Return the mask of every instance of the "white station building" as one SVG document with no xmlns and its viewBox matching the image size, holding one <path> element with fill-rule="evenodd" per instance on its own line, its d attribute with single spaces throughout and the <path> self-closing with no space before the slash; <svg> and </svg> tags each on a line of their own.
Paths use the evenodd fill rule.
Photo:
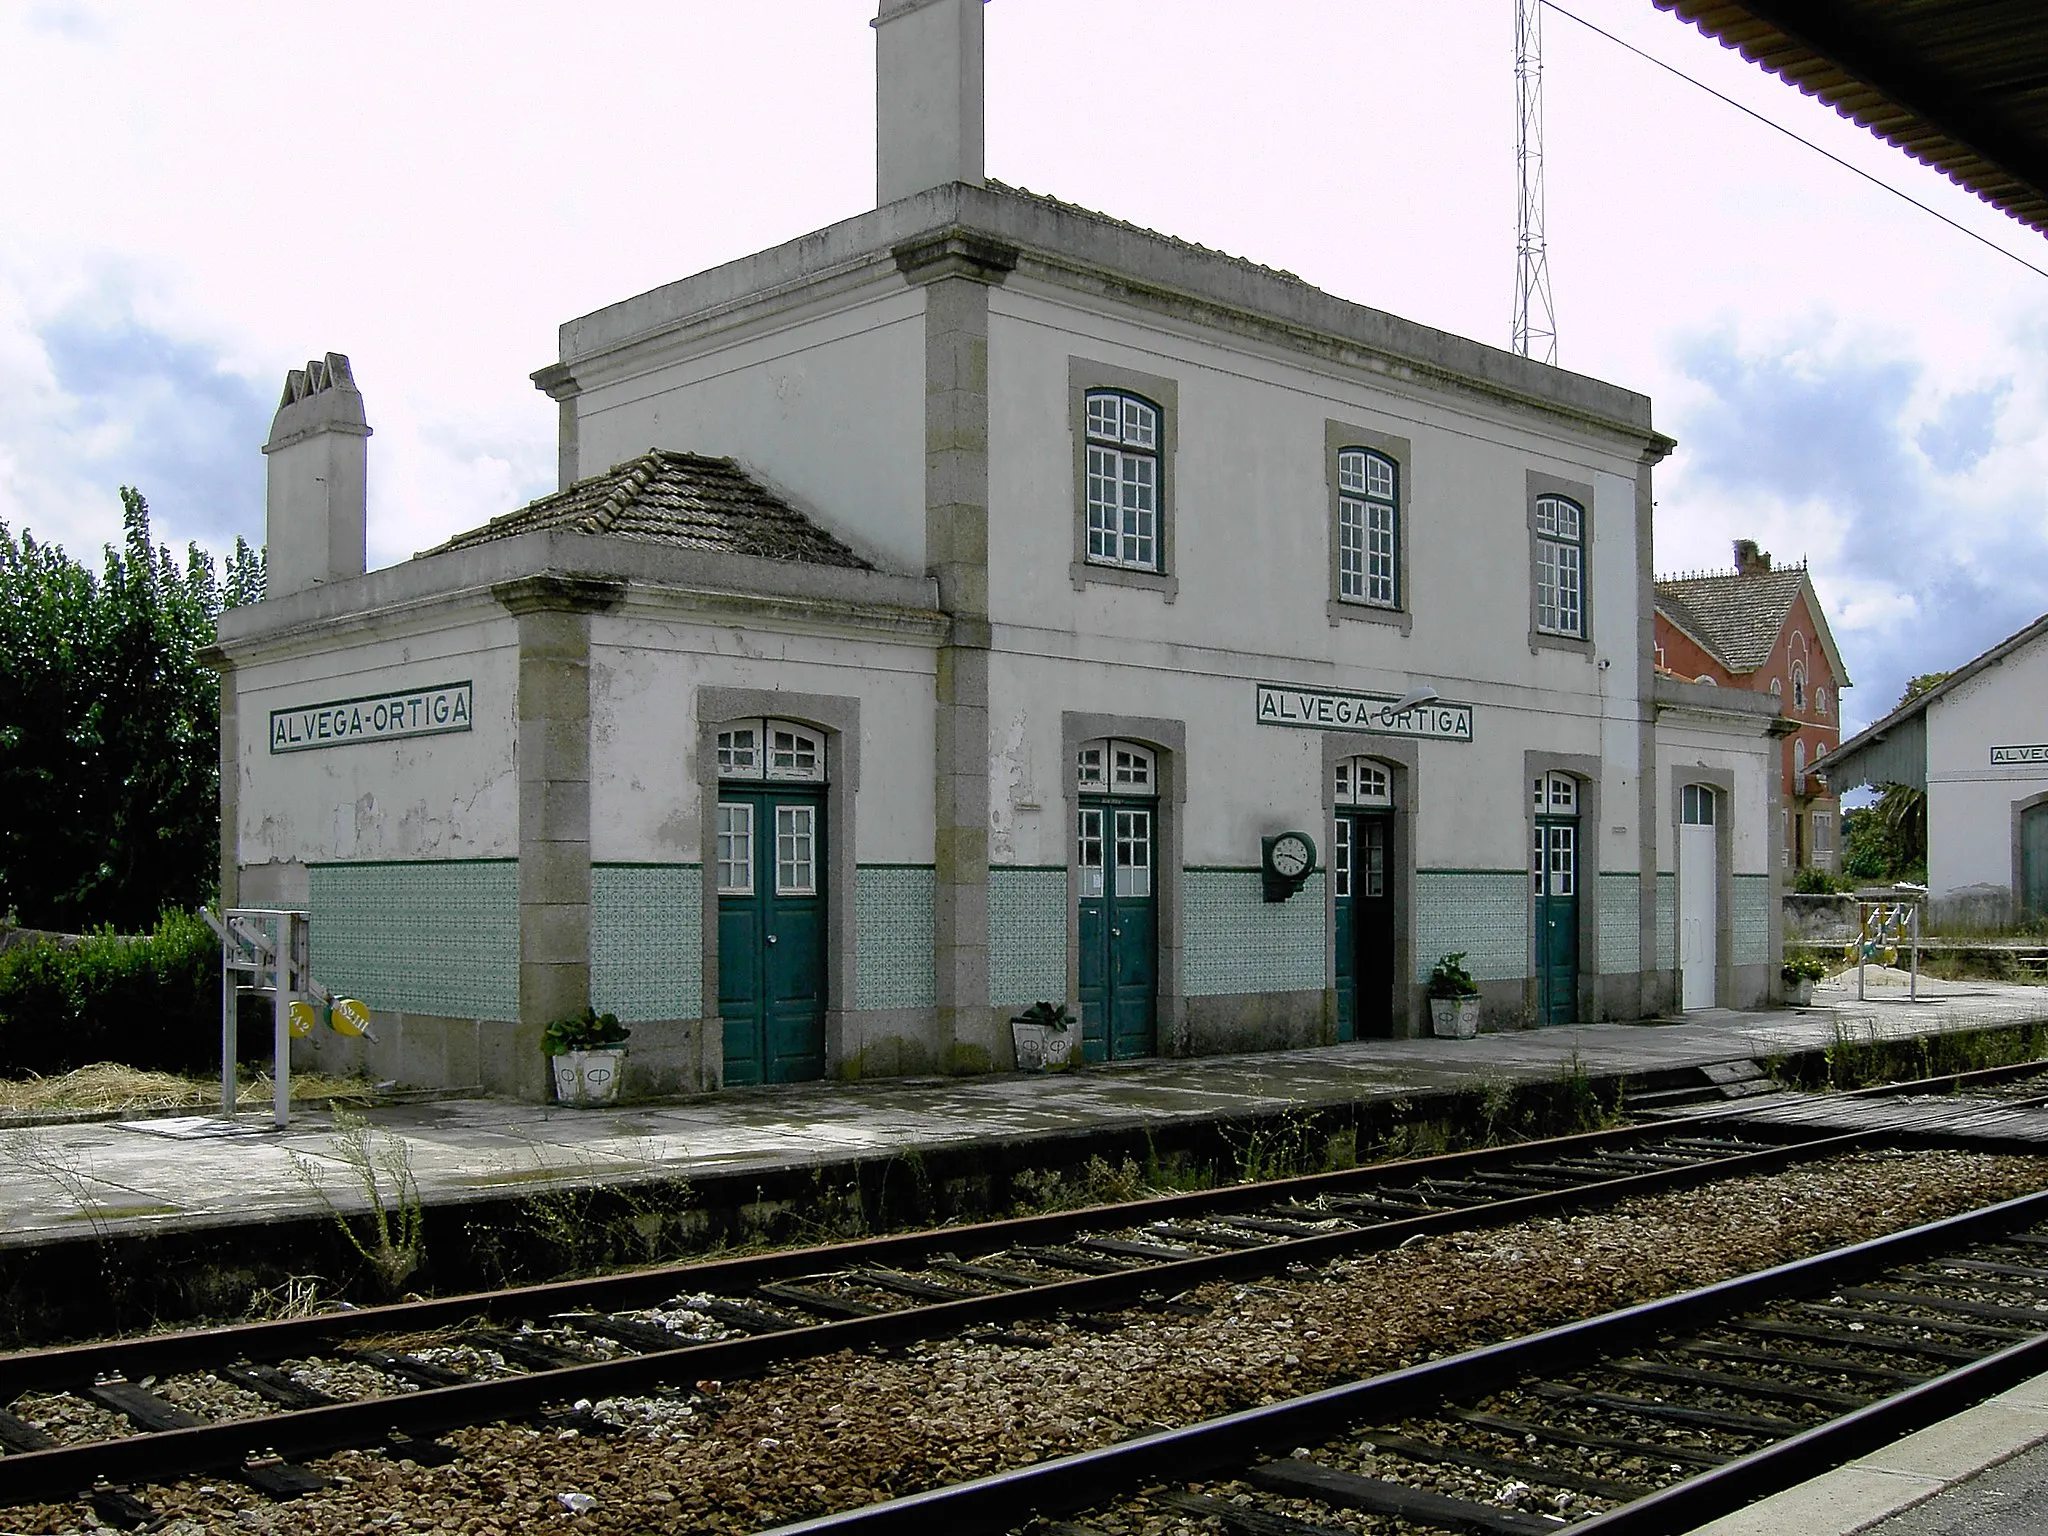
<svg viewBox="0 0 2048 1536">
<path fill-rule="evenodd" d="M 1767 1002 L 1777 991 L 1776 715 L 1768 699 L 1654 676 L 1650 471 L 1670 450 L 1643 396 L 1349 303 L 1284 274 L 983 178 L 980 0 L 885 0 L 878 32 L 878 206 L 869 213 L 569 322 L 537 384 L 560 404 L 560 492 L 393 568 L 364 571 L 367 418 L 343 357 L 293 372 L 269 442 L 269 597 L 222 620 L 224 896 L 311 911 L 315 974 L 376 1010 L 376 1045 L 316 1033 L 307 1059 L 416 1082 L 543 1096 L 542 1026 L 591 1002 L 632 1025 L 628 1086 L 653 1091 L 1010 1066 L 1009 1018 L 1038 1000 L 1076 1007 L 1091 1060 L 1293 1047 L 1428 1032 L 1423 985 L 1438 957 L 1462 951 L 1495 1029 Z"/>
</svg>

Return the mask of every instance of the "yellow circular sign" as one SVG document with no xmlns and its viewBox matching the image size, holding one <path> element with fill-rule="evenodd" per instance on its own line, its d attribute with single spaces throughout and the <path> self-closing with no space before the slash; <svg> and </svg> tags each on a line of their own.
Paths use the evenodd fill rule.
<svg viewBox="0 0 2048 1536">
<path fill-rule="evenodd" d="M 312 1004 L 304 1000 L 295 999 L 289 1002 L 287 1010 L 288 1028 L 292 1038 L 302 1039 L 310 1036 L 316 1021 L 316 1014 Z"/>
<path fill-rule="evenodd" d="M 345 1036 L 373 1038 L 370 1028 L 370 1010 L 361 1001 L 350 998 L 339 998 L 334 1001 L 329 1021 L 336 1032 Z"/>
</svg>

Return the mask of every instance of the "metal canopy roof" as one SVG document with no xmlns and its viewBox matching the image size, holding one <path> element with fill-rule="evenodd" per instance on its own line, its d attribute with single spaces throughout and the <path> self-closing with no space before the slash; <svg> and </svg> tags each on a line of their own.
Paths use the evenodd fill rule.
<svg viewBox="0 0 2048 1536">
<path fill-rule="evenodd" d="M 1652 2 L 1850 118 L 2039 232 L 2048 233 L 2048 21 L 2039 0 L 1679 0 Z"/>
</svg>

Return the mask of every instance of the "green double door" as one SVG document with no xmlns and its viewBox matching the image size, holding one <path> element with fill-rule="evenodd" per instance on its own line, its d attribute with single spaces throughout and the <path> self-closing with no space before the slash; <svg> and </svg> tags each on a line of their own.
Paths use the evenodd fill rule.
<svg viewBox="0 0 2048 1536">
<path fill-rule="evenodd" d="M 1334 959 L 1339 1041 L 1391 1037 L 1393 1030 L 1394 974 L 1394 904 L 1389 853 L 1391 814 L 1338 812 L 1330 868 L 1335 890 Z"/>
<path fill-rule="evenodd" d="M 721 788 L 716 831 L 719 920 L 719 1010 L 723 1023 L 725 1084 L 732 1086 L 814 1080 L 823 1076 L 825 995 L 825 811 L 822 795 L 814 791 L 746 790 Z"/>
<path fill-rule="evenodd" d="M 2025 914 L 2036 916 L 2048 915 L 2048 805 L 2038 805 L 2021 812 L 2021 906 Z"/>
<path fill-rule="evenodd" d="M 1157 825 L 1155 800 L 1084 797 L 1078 810 L 1077 857 L 1080 885 L 1079 916 L 1079 985 L 1084 1059 L 1091 1062 L 1149 1056 L 1156 1051 L 1158 924 L 1155 874 Z"/>
<path fill-rule="evenodd" d="M 1577 1015 L 1579 924 L 1579 855 L 1577 818 L 1537 817 L 1534 828 L 1533 875 L 1534 943 L 1537 980 L 1537 1022 L 1544 1025 L 1575 1022 Z"/>
</svg>

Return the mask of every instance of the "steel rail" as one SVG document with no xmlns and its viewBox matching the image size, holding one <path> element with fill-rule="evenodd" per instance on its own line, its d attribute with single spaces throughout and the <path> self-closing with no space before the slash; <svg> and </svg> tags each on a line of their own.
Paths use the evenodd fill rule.
<svg viewBox="0 0 2048 1536">
<path fill-rule="evenodd" d="M 425 1332 L 480 1318 L 495 1320 L 549 1315 L 578 1308 L 615 1311 L 663 1302 L 681 1290 L 742 1292 L 762 1283 L 860 1266 L 913 1267 L 941 1255 L 1060 1243 L 1087 1232 L 1181 1219 L 1193 1219 L 1390 1184 L 1478 1172 L 1531 1158 L 1611 1150 L 1681 1134 L 1699 1116 L 1682 1123 L 1659 1122 L 1224 1188 L 1153 1197 L 1145 1200 L 703 1261 L 324 1314 L 0 1354 L 0 1402 L 18 1393 L 101 1375 L 162 1375 L 224 1358 L 272 1359 L 317 1352 L 352 1338 Z M 1774 1143 L 1773 1150 L 1814 1147 L 1818 1156 L 1844 1149 L 1854 1137 L 1896 1134 L 1896 1130 L 1835 1133 L 1764 1124 L 1749 1132 L 1751 1141 Z M 1699 1168 L 1718 1170 L 1722 1162 L 1703 1156 Z M 1482 1207 L 1468 1207 L 1444 1216 L 1467 1218 Z M 1590 1177 L 1586 1188 L 1605 1187 Z"/>
<path fill-rule="evenodd" d="M 1681 1294 L 1274 1404 L 941 1488 L 772 1528 L 762 1536 L 914 1536 L 940 1529 L 952 1536 L 992 1536 L 1024 1524 L 1033 1515 L 1056 1518 L 1159 1482 L 1185 1482 L 1244 1467 L 1278 1450 L 1322 1441 L 1356 1423 L 1410 1418 L 1427 1405 L 1476 1393 L 1554 1365 L 1575 1365 L 1652 1335 L 1696 1329 L 1766 1303 L 1827 1288 L 1844 1275 L 1869 1271 L 2048 1219 L 2048 1191 L 2022 1197 Z M 1665 1536 L 1732 1509 L 2037 1372 L 2048 1358 L 2048 1336 L 2038 1337 L 1636 1502 L 1568 1527 L 1611 1536 Z"/>
<path fill-rule="evenodd" d="M 252 1455 L 308 1456 L 377 1443 L 397 1433 L 416 1438 L 457 1427 L 528 1415 L 549 1404 L 639 1392 L 678 1382 L 743 1377 L 784 1361 L 847 1349 L 874 1348 L 1050 1313 L 1098 1311 L 1199 1285 L 1398 1245 L 1416 1236 L 1505 1224 L 1577 1206 L 1657 1193 L 1856 1149 L 1888 1132 L 1862 1131 L 1781 1143 L 1767 1149 L 1354 1228 L 1050 1283 L 1039 1287 L 916 1306 L 869 1316 L 500 1378 L 242 1419 L 0 1456 L 0 1505 L 73 1495 L 97 1479 L 126 1484 L 232 1467 Z M 119 1359 L 132 1369 L 143 1356 L 118 1354 L 119 1345 L 95 1345 L 10 1359 L 17 1373 L 0 1391 L 29 1378 L 47 1386 L 93 1379 L 83 1369 Z M 252 1355 L 252 1329 L 122 1342 L 139 1347 L 176 1344 L 178 1365 L 191 1370 Z M 821 1252 L 844 1261 L 844 1247 L 773 1256 L 778 1262 L 806 1258 L 815 1273 Z M 957 1245 L 964 1230 L 917 1235 L 933 1247 Z M 453 1307 L 454 1301 L 386 1309 L 418 1316 L 417 1308 Z M 274 1325 L 252 1325 L 254 1339 L 275 1339 Z M 1560 1143 L 1536 1143 L 1518 1150 L 1544 1152 Z M 1117 1226 L 1129 1225 L 1121 1207 L 1110 1207 Z M 437 1316 L 475 1316 L 475 1297 L 467 1310 Z M 150 1373 L 167 1374 L 160 1358 Z M 686 1272 L 699 1278 L 713 1265 Z M 1101 1227 L 1105 1208 L 1092 1212 Z"/>
</svg>

